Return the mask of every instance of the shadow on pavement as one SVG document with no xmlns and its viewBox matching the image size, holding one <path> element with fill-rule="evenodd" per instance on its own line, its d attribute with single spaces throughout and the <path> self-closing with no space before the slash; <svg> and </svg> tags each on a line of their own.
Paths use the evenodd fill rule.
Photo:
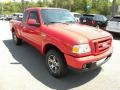
<svg viewBox="0 0 120 90">
<path fill-rule="evenodd" d="M 40 81 L 42 83 L 50 88 L 55 89 L 61 90 L 72 89 L 72 88 L 80 86 L 88 82 L 93 79 L 100 73 L 101 69 L 102 68 L 98 68 L 98 69 L 85 72 L 77 72 L 70 70 L 69 69 L 69 73 L 68 76 L 64 77 L 60 79 L 57 79 L 53 77 L 50 75 L 49 74 L 45 66 L 44 57 L 40 55 L 38 51 L 33 47 L 25 43 L 24 42 L 22 46 L 16 46 L 13 42 L 12 40 L 5 40 L 3 41 L 6 46 L 9 50 L 12 55 L 17 62 L 12 62 L 9 64 L 22 64 L 27 70 L 29 72 L 33 75 L 33 77 Z"/>
</svg>

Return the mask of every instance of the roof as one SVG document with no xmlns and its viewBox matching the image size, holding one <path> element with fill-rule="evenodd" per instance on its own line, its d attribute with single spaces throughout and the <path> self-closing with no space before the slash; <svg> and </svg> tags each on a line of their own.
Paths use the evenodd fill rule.
<svg viewBox="0 0 120 90">
<path fill-rule="evenodd" d="M 114 15 L 116 16 L 112 16 L 115 17 L 120 17 L 120 15 Z"/>
</svg>

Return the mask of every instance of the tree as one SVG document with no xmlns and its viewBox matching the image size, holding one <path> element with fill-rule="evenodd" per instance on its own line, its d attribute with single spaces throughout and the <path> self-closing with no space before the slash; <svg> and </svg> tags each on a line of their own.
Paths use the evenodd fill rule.
<svg viewBox="0 0 120 90">
<path fill-rule="evenodd" d="M 53 7 L 64 8 L 68 9 L 73 12 L 80 12 L 81 14 L 84 13 L 97 13 L 107 15 L 110 13 L 110 8 L 111 4 L 114 6 L 116 5 L 112 4 L 113 2 L 111 3 L 110 0 L 50 0 L 52 1 L 48 0 L 39 0 L 37 3 L 33 2 L 29 2 L 25 0 L 21 0 L 21 4 L 20 2 L 16 2 L 2 3 L 3 9 L 4 12 L 2 13 L 6 13 L 8 14 L 16 12 L 23 12 L 24 10 L 25 9 L 31 7 Z M 120 5 L 120 1 L 118 0 L 114 0 L 114 2 L 117 1 L 117 5 L 119 3 Z M 0 14 L 2 10 L 0 7 Z"/>
<path fill-rule="evenodd" d="M 24 11 L 24 0 L 21 0 L 22 6 L 22 11 Z"/>
<path fill-rule="evenodd" d="M 73 3 L 74 5 L 74 0 L 67 0 L 68 9 L 71 11 L 72 7 Z"/>
</svg>

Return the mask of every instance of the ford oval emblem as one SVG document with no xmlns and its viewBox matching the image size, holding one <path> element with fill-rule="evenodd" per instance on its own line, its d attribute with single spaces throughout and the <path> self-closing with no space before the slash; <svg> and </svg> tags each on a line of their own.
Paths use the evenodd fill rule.
<svg viewBox="0 0 120 90">
<path fill-rule="evenodd" d="M 108 43 L 105 42 L 101 45 L 105 48 L 107 48 L 109 46 Z"/>
</svg>

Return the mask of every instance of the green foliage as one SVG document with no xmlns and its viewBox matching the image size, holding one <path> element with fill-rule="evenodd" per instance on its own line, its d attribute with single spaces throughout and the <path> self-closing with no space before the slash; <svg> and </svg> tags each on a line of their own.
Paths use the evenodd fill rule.
<svg viewBox="0 0 120 90">
<path fill-rule="evenodd" d="M 64 8 L 68 9 L 73 12 L 88 13 L 98 13 L 106 15 L 110 14 L 110 10 L 111 4 L 110 0 L 43 0 L 43 2 L 40 1 L 42 0 L 39 0 L 37 3 L 33 2 L 27 2 L 29 1 L 22 3 L 14 2 L 4 3 L 0 3 L 0 13 L 8 14 L 18 12 L 23 12 L 24 9 L 31 7 L 53 7 Z M 117 2 L 120 6 L 120 2 L 119 0 Z"/>
</svg>

